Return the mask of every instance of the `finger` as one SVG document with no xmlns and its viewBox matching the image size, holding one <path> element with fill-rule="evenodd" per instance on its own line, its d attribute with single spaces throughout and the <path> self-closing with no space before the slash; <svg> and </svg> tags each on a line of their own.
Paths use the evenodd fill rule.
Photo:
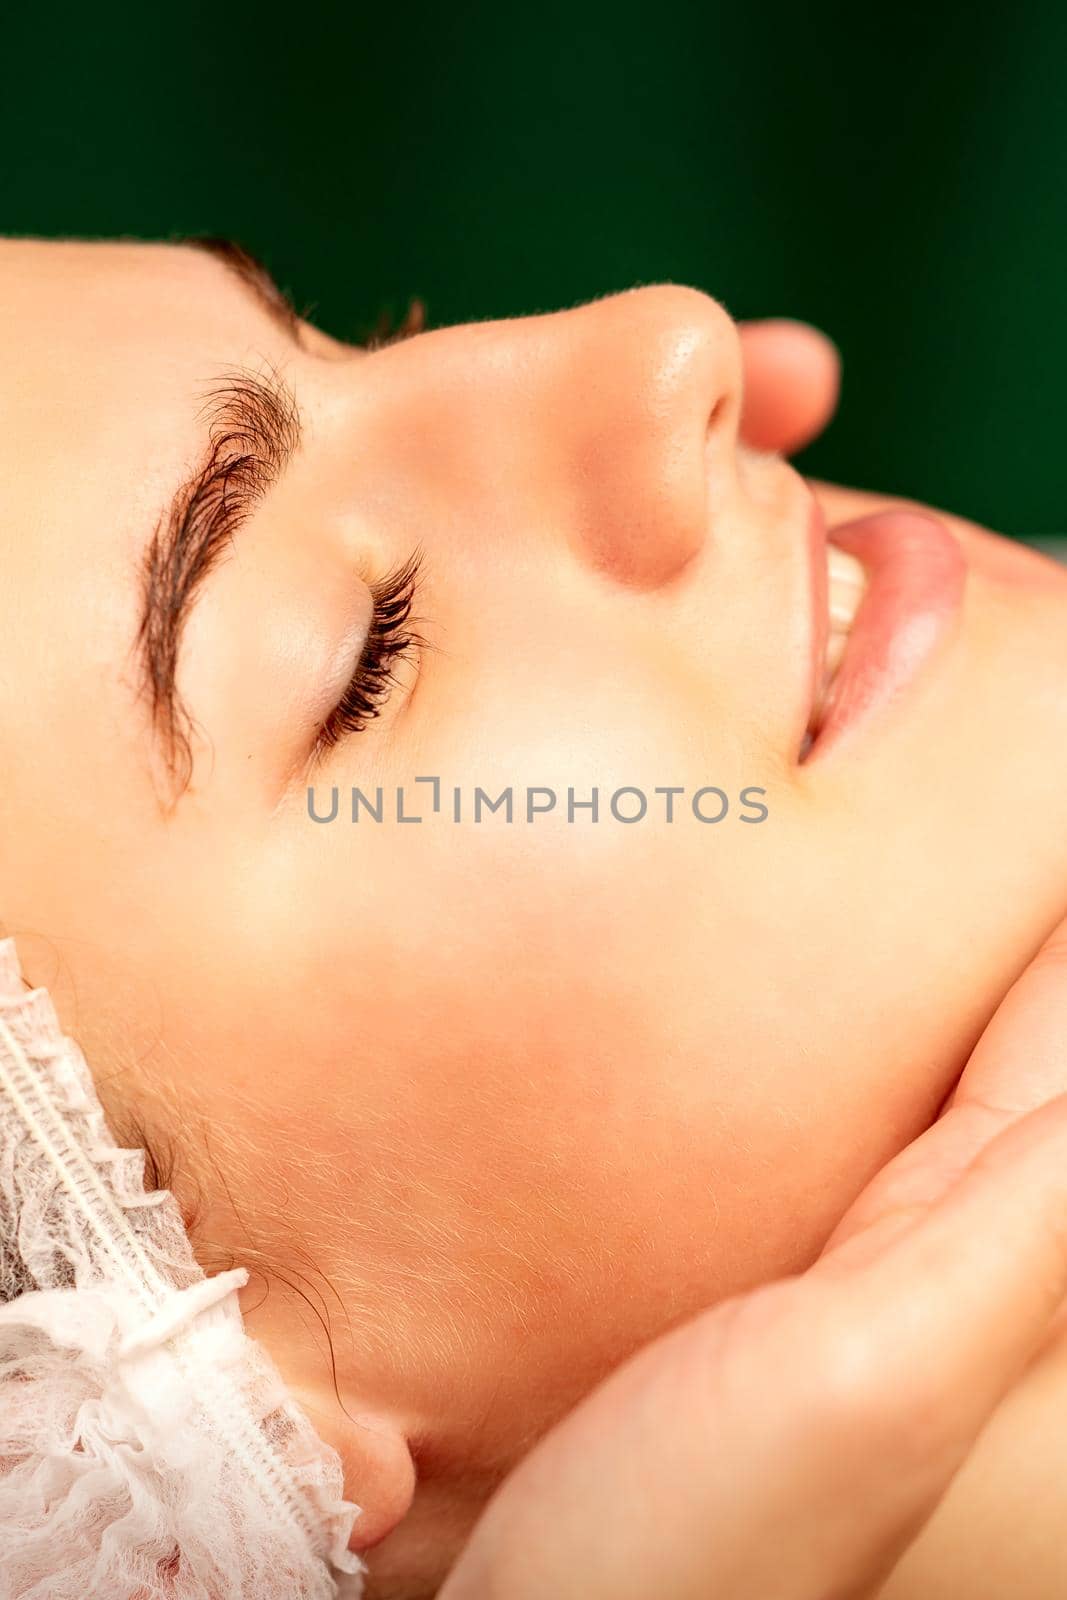
<svg viewBox="0 0 1067 1600">
<path fill-rule="evenodd" d="M 952 1104 L 979 1102 L 1010 1116 L 1022 1113 L 1067 1090 L 1067 920 L 1057 927 L 1003 1000 L 975 1049 L 953 1097 Z"/>
<path fill-rule="evenodd" d="M 1062 1096 L 1015 1122 L 982 1150 L 957 1185 L 926 1211 L 918 1210 L 906 1228 L 894 1217 L 873 1254 L 862 1236 L 824 1258 L 805 1281 L 830 1290 L 818 1317 L 828 1333 L 793 1341 L 794 1359 L 805 1362 L 814 1394 L 832 1395 L 818 1422 L 825 1449 L 806 1458 L 810 1518 L 844 1555 L 851 1532 L 852 1565 L 825 1577 L 850 1581 L 859 1593 L 883 1578 L 932 1513 L 998 1404 L 1022 1374 L 1067 1293 L 1067 1096 Z M 817 1575 L 817 1547 L 807 1566 Z M 803 1550 L 792 1559 L 803 1568 Z"/>
<path fill-rule="evenodd" d="M 1067 925 L 1066 921 L 1056 929 L 1005 997 L 979 1042 L 941 1119 L 878 1174 L 836 1229 L 828 1244 L 829 1249 L 871 1226 L 883 1215 L 933 1203 L 984 1146 L 1014 1120 L 1067 1090 Z"/>
<path fill-rule="evenodd" d="M 442 1600 L 480 1600 L 498 1594 L 521 1600 L 552 1594 L 562 1600 L 700 1600 L 717 1593 L 739 1600 L 814 1600 L 863 1593 L 884 1577 L 936 1505 L 1000 1396 L 1008 1390 L 1067 1285 L 1067 1100 L 1065 1096 L 1007 1131 L 972 1165 L 956 1190 L 862 1258 L 852 1246 L 807 1273 L 715 1308 L 654 1342 L 617 1370 L 533 1449 L 493 1498 L 442 1593 Z"/>
<path fill-rule="evenodd" d="M 839 394 L 841 366 L 838 350 L 825 334 L 805 323 L 788 319 L 767 319 L 739 324 L 745 382 L 740 432 L 745 441 L 754 447 L 791 455 L 807 444 L 825 428 L 836 408 Z"/>
</svg>

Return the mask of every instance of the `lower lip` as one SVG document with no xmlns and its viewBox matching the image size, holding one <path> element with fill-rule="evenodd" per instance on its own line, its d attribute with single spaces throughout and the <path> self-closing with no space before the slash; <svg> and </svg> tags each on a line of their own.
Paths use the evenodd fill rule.
<svg viewBox="0 0 1067 1600">
<path fill-rule="evenodd" d="M 819 729 L 804 759 L 808 763 L 821 757 L 903 695 L 954 628 L 962 605 L 967 566 L 960 544 L 939 519 L 907 510 L 884 510 L 829 531 L 830 543 L 855 556 L 865 566 L 868 582 L 841 662 L 832 684 Z"/>
</svg>

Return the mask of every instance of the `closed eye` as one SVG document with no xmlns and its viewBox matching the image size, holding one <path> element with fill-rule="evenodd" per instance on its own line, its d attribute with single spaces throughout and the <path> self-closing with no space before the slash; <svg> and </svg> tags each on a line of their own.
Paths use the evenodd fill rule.
<svg viewBox="0 0 1067 1600">
<path fill-rule="evenodd" d="M 425 641 L 413 627 L 411 614 L 418 588 L 423 559 L 421 550 L 416 550 L 405 562 L 371 585 L 372 615 L 365 642 L 350 680 L 339 702 L 323 723 L 316 737 L 313 755 L 315 760 L 346 736 L 363 731 L 382 711 L 397 683 L 396 670 L 402 661 L 425 647 Z"/>
</svg>

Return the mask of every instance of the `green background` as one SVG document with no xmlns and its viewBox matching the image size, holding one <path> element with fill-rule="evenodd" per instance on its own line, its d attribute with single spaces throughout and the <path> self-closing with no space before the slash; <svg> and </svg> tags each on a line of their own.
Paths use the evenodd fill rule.
<svg viewBox="0 0 1067 1600">
<path fill-rule="evenodd" d="M 826 436 L 797 460 L 807 473 L 925 499 L 1019 536 L 1067 530 L 1061 396 L 1067 356 L 1063 266 L 1067 247 L 1067 9 L 1061 3 L 910 16 L 902 9 L 831 6 L 664 4 L 407 8 L 287 6 L 6 10 L 0 132 L 0 232 L 163 237 L 180 230 L 229 232 L 263 254 L 298 302 L 334 333 L 358 338 L 385 308 L 399 317 L 412 293 L 425 299 L 431 325 L 553 309 L 638 283 L 672 279 L 708 289 L 737 317 L 787 313 L 820 323 L 839 343 L 846 367 L 841 411 Z"/>
</svg>

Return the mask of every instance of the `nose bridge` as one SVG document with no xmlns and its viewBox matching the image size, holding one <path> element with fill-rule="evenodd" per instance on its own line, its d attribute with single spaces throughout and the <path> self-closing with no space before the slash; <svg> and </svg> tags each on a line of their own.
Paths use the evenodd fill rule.
<svg viewBox="0 0 1067 1600">
<path fill-rule="evenodd" d="M 585 561 L 629 587 L 654 587 L 669 580 L 701 550 L 708 535 L 709 474 L 733 477 L 741 398 L 741 346 L 736 326 L 720 304 L 701 292 L 677 284 L 631 290 L 562 314 L 571 324 L 558 330 L 569 351 L 557 399 L 563 468 L 573 476 L 575 519 L 570 534 Z"/>
<path fill-rule="evenodd" d="M 449 528 L 507 530 L 507 537 L 571 548 L 576 560 L 629 588 L 653 588 L 669 581 L 703 548 L 709 534 L 709 509 L 737 480 L 736 448 L 741 399 L 741 348 L 737 328 L 721 304 L 696 289 L 670 284 L 637 288 L 559 312 L 440 329 L 381 354 L 380 378 L 362 414 L 374 431 L 374 449 L 365 435 L 363 455 L 382 474 L 387 498 L 396 500 L 389 480 L 408 484 L 432 527 L 439 519 L 435 509 L 448 500 L 455 510 Z M 345 386 L 345 395 L 371 393 L 365 379 Z"/>
</svg>

